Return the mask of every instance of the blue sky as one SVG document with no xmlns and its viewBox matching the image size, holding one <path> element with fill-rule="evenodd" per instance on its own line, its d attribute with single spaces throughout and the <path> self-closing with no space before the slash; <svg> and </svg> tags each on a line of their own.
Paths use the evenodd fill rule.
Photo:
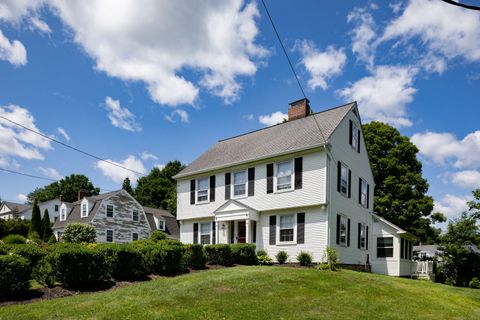
<svg viewBox="0 0 480 320">
<path fill-rule="evenodd" d="M 161 166 L 173 158 L 188 163 L 220 139 L 277 123 L 287 111 L 288 103 L 302 97 L 260 2 L 250 1 L 199 2 L 183 1 L 168 2 L 152 1 L 10 1 L 0 0 L 0 114 L 89 152 L 146 173 L 154 166 Z M 409 1 L 266 1 L 314 111 L 319 111 L 357 99 L 363 121 L 379 120 L 391 123 L 417 143 L 437 209 L 454 218 L 463 209 L 472 189 L 480 187 L 480 132 L 478 122 L 478 95 L 480 87 L 480 17 L 477 13 L 445 4 L 438 0 L 413 0 Z M 118 189 L 124 177 L 132 173 L 104 164 L 28 133 L 0 120 L 0 167 L 56 179 L 72 173 L 83 173 L 104 190 Z M 20 200 L 34 188 L 44 185 L 43 181 L 0 172 L 0 195 L 3 199 Z"/>
</svg>

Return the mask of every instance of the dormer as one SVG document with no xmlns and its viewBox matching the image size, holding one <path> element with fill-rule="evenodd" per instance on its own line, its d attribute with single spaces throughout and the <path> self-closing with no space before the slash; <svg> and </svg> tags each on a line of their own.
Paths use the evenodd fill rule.
<svg viewBox="0 0 480 320">
<path fill-rule="evenodd" d="M 165 231 L 165 220 L 160 218 L 158 218 L 154 216 L 155 225 L 157 229 L 158 230 Z"/>
<path fill-rule="evenodd" d="M 87 198 L 83 198 L 81 202 L 80 209 L 80 217 L 83 218 L 88 217 L 89 209 L 89 200 L 88 202 Z"/>
<path fill-rule="evenodd" d="M 60 206 L 60 215 L 59 217 L 60 221 L 65 221 L 67 217 L 67 207 L 65 203 L 62 203 Z"/>
</svg>

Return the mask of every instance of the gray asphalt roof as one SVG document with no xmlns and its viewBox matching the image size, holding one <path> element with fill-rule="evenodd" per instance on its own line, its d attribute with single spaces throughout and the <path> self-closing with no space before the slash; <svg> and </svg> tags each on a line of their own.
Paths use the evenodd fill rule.
<svg viewBox="0 0 480 320">
<path fill-rule="evenodd" d="M 312 148 L 323 145 L 346 115 L 356 105 L 356 101 L 351 103 L 327 110 L 299 119 L 290 121 L 220 141 L 211 148 L 196 159 L 177 175 L 173 178 L 180 178 L 210 170 L 223 168 L 246 162 L 272 157 L 278 155 Z"/>
<path fill-rule="evenodd" d="M 147 220 L 152 230 L 157 230 L 154 218 L 155 217 L 165 220 L 166 233 L 170 235 L 172 238 L 179 239 L 180 235 L 178 222 L 175 217 L 167 211 L 162 209 L 153 208 L 147 207 L 143 207 L 147 217 Z"/>
<path fill-rule="evenodd" d="M 20 213 L 25 210 L 29 209 L 33 206 L 29 204 L 21 204 L 13 202 L 5 201 L 2 203 L 4 204 L 12 211 L 16 210 L 15 209 L 15 207 L 19 214 Z"/>
</svg>

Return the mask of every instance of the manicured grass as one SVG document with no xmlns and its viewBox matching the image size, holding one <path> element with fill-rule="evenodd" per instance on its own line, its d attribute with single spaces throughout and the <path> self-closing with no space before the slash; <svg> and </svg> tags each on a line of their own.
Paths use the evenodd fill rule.
<svg viewBox="0 0 480 320">
<path fill-rule="evenodd" d="M 80 295 L 23 305 L 16 305 L 0 308 L 0 319 L 180 319 L 368 319 L 480 319 L 480 290 L 453 287 L 417 280 L 402 279 L 344 270 L 338 272 L 320 271 L 313 269 L 282 267 L 255 267 L 238 267 L 206 271 L 184 275 L 173 278 L 165 278 L 100 293 Z"/>
</svg>

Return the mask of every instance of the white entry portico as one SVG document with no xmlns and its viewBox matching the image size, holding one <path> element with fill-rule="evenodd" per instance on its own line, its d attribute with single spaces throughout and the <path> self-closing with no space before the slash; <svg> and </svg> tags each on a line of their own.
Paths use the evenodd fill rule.
<svg viewBox="0 0 480 320">
<path fill-rule="evenodd" d="M 216 229 L 216 238 L 218 239 L 218 243 L 256 243 L 257 223 L 259 220 L 259 212 L 253 208 L 250 207 L 237 200 L 229 200 L 214 211 Z"/>
</svg>

